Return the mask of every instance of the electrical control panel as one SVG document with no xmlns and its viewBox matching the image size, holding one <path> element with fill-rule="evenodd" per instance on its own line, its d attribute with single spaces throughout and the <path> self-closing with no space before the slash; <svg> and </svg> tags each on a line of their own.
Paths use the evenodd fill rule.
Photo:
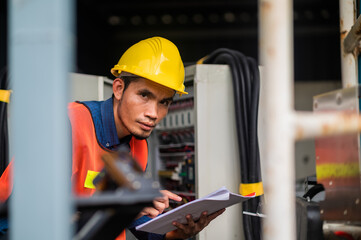
<svg viewBox="0 0 361 240">
<path fill-rule="evenodd" d="M 171 207 L 175 207 L 181 204 L 194 200 L 196 195 L 195 192 L 195 156 L 194 147 L 195 143 L 194 132 L 194 100 L 192 92 L 193 86 L 189 86 L 187 88 L 188 94 L 181 97 L 176 96 L 169 108 L 168 114 L 157 127 L 154 133 L 157 139 L 158 144 L 156 147 L 156 151 L 158 151 L 158 159 L 159 163 L 156 173 L 159 181 L 164 188 L 173 192 L 179 195 L 184 199 L 182 203 L 171 202 Z M 192 85 L 192 81 L 187 84 Z"/>
</svg>

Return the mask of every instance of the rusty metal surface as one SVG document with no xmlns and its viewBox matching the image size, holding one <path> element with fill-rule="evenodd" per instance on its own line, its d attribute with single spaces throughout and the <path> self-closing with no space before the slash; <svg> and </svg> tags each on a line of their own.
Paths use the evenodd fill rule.
<svg viewBox="0 0 361 240">
<path fill-rule="evenodd" d="M 327 188 L 326 193 L 326 200 L 320 203 L 320 211 L 322 219 L 326 220 L 339 221 L 344 221 L 361 222 L 361 205 L 360 200 L 361 202 L 360 194 L 361 194 L 360 190 L 356 190 L 352 187 L 344 187 L 336 186 L 333 188 Z"/>
<path fill-rule="evenodd" d="M 315 139 L 316 161 L 316 167 L 317 181 L 323 184 L 326 192 L 326 199 L 320 203 L 321 209 L 321 217 L 325 220 L 334 220 L 361 221 L 361 209 L 360 162 L 360 138 L 359 134 L 350 134 L 340 136 L 319 138 Z M 334 111 L 352 114 L 358 114 L 358 87 L 351 87 L 353 88 L 344 89 L 321 95 L 314 98 L 314 102 L 318 104 L 314 106 L 314 112 L 330 112 Z"/>
<path fill-rule="evenodd" d="M 357 20 L 348 33 L 344 40 L 344 49 L 345 53 L 355 53 L 355 56 L 358 51 L 358 48 L 359 42 L 361 38 L 361 17 L 359 16 Z"/>
<path fill-rule="evenodd" d="M 357 65 L 358 67 L 356 55 L 351 53 L 347 53 L 344 49 L 344 41 L 348 33 L 351 29 L 355 22 L 357 13 L 356 8 L 356 0 L 340 0 L 340 46 L 341 60 L 341 64 L 342 84 L 344 89 L 349 87 L 356 86 L 358 82 Z"/>
<path fill-rule="evenodd" d="M 297 112 L 294 119 L 295 125 L 295 139 L 298 140 L 308 139 L 317 137 L 321 137 L 342 135 L 349 134 L 361 131 L 361 115 L 353 112 L 341 111 L 335 112 L 319 112 L 315 113 L 309 112 Z"/>
</svg>

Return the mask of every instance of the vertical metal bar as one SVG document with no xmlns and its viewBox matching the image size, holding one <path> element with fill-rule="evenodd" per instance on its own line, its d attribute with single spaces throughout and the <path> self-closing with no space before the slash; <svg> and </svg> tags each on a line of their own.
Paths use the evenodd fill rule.
<svg viewBox="0 0 361 240">
<path fill-rule="evenodd" d="M 357 61 L 358 69 L 357 68 L 358 72 L 357 70 L 358 74 L 361 70 L 361 60 L 360 62 L 361 57 L 358 53 Z M 356 12 L 356 15 L 358 19 L 359 14 L 360 16 L 361 10 L 361 0 L 359 0 L 358 3 L 358 12 Z M 361 77 L 359 73 L 358 76 L 358 84 L 361 84 Z M 361 98 L 359 101 L 359 105 L 360 107 Z"/>
<path fill-rule="evenodd" d="M 356 55 L 352 53 L 346 53 L 344 50 L 344 40 L 351 28 L 354 24 L 356 19 L 356 0 L 339 0 L 340 14 L 340 26 L 341 60 L 341 66 L 342 82 L 343 88 L 351 87 L 358 84 L 358 73 L 357 68 L 358 64 Z"/>
<path fill-rule="evenodd" d="M 68 91 L 68 83 L 70 67 L 73 62 L 71 34 L 73 19 L 73 0 L 48 0 L 28 1 L 19 0 L 9 1 L 10 23 L 9 33 L 10 55 L 10 71 L 14 89 L 12 112 L 14 140 L 12 144 L 15 156 L 14 167 L 14 187 L 11 206 L 11 239 L 63 240 L 71 238 L 71 229 L 70 225 L 71 209 L 70 181 L 71 169 L 70 141 L 66 107 Z"/>
<path fill-rule="evenodd" d="M 259 30 L 260 44 L 260 58 L 261 64 L 264 68 L 263 77 L 265 106 L 267 119 L 267 124 L 264 128 L 265 144 L 265 168 L 264 175 L 266 207 L 265 211 L 268 217 L 264 221 L 263 231 L 265 240 L 290 240 L 295 239 L 295 206 L 294 177 L 294 134 L 292 130 L 293 102 L 293 34 L 292 1 L 286 0 L 259 0 L 260 15 L 260 26 Z"/>
</svg>

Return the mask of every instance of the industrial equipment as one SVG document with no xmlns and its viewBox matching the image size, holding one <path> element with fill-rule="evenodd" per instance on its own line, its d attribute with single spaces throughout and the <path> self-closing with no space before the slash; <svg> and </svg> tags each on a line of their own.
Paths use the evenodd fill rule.
<svg viewBox="0 0 361 240">
<path fill-rule="evenodd" d="M 361 236 L 361 204 L 360 165 L 361 161 L 360 154 L 360 133 L 354 133 L 345 135 L 328 137 L 323 137 L 315 139 L 316 160 L 316 168 L 317 182 L 325 187 L 325 199 L 319 203 L 321 217 L 324 221 L 324 227 L 332 229 L 334 231 L 328 231 L 327 236 L 330 236 L 337 231 L 343 231 L 348 234 L 354 239 L 359 239 Z M 313 107 L 315 113 L 330 112 L 336 112 L 348 114 L 359 114 L 360 86 L 355 86 L 337 90 L 319 95 L 314 97 L 314 102 Z M 327 124 L 323 130 L 327 132 Z M 337 227 L 333 226 L 336 222 Z"/>
</svg>

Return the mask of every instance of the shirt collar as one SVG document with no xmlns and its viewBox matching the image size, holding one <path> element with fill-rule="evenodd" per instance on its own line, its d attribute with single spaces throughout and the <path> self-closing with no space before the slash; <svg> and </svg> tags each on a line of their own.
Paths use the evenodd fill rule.
<svg viewBox="0 0 361 240">
<path fill-rule="evenodd" d="M 104 132 L 104 141 L 105 147 L 110 149 L 114 147 L 115 146 L 120 144 L 118 137 L 116 128 L 115 123 L 113 109 L 113 98 L 110 98 L 105 101 L 101 103 L 101 115 Z"/>
</svg>

